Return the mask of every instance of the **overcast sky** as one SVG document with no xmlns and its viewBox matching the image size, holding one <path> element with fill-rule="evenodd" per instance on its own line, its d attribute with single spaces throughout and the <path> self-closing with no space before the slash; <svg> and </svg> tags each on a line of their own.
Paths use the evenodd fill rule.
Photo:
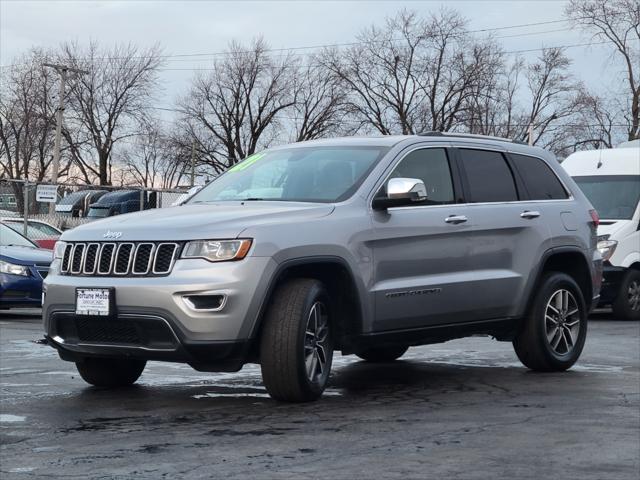
<svg viewBox="0 0 640 480">
<path fill-rule="evenodd" d="M 220 52 L 231 39 L 246 40 L 261 34 L 274 48 L 293 47 L 349 42 L 360 29 L 374 23 L 380 23 L 403 7 L 425 14 L 436 10 L 445 4 L 462 12 L 470 21 L 469 28 L 473 30 L 559 20 L 563 19 L 564 1 L 253 1 L 56 1 L 0 0 L 0 65 L 9 65 L 21 53 L 33 46 L 52 47 L 69 40 L 84 42 L 94 39 L 102 43 L 129 42 L 144 46 L 159 42 L 167 54 Z M 495 36 L 510 36 L 500 39 L 507 51 L 589 42 L 589 38 L 564 23 L 500 30 Z M 573 72 L 593 89 L 600 90 L 621 76 L 608 59 L 611 50 L 601 46 L 569 48 L 566 53 L 574 60 Z M 171 106 L 174 97 L 186 88 L 193 71 L 162 71 L 161 78 L 166 92 L 157 99 L 160 105 Z M 188 60 L 183 58 L 167 61 L 166 68 L 196 68 L 206 66 L 206 60 Z M 526 58 L 532 58 L 540 52 L 521 53 Z"/>
</svg>

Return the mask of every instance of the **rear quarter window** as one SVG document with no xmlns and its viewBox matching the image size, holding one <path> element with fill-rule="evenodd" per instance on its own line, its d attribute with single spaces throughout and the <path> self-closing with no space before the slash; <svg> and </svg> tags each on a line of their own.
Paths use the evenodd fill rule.
<svg viewBox="0 0 640 480">
<path fill-rule="evenodd" d="M 568 194 L 564 187 L 551 168 L 541 159 L 530 156 L 514 154 L 510 154 L 511 159 L 523 180 L 531 200 L 543 200 L 564 199 L 568 199 Z"/>
</svg>

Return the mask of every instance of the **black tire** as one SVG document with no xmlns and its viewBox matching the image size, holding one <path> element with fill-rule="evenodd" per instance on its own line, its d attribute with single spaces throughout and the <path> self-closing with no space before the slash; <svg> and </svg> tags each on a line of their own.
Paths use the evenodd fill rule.
<svg viewBox="0 0 640 480">
<path fill-rule="evenodd" d="M 260 359 L 263 382 L 270 396 L 275 399 L 288 402 L 306 402 L 318 399 L 322 394 L 328 382 L 331 366 L 333 351 L 330 327 L 331 323 L 331 305 L 329 297 L 322 283 L 314 279 L 299 278 L 291 280 L 277 288 L 266 314 L 260 340 Z M 307 322 L 313 312 L 319 312 L 328 328 L 322 331 L 322 342 L 316 341 L 314 336 L 307 334 Z M 318 367 L 321 356 L 324 356 L 324 368 Z M 317 345 L 321 345 L 322 355 Z M 306 364 L 305 359 L 311 362 Z"/>
<path fill-rule="evenodd" d="M 108 387 L 110 388 L 128 386 L 136 382 L 142 373 L 146 365 L 146 361 L 142 360 L 126 359 L 86 358 L 82 361 L 76 362 L 76 366 L 79 373 L 85 382 L 98 387 Z"/>
<path fill-rule="evenodd" d="M 533 370 L 547 372 L 568 370 L 578 359 L 584 346 L 587 330 L 587 310 L 582 292 L 573 278 L 565 274 L 556 272 L 549 272 L 544 274 L 537 288 L 537 292 L 524 319 L 519 332 L 513 341 L 513 346 L 518 357 L 525 366 Z M 553 296 L 562 290 L 570 293 L 573 301 L 569 309 L 578 311 L 565 320 L 563 316 L 554 314 L 550 309 L 551 318 L 546 317 L 548 305 L 558 298 Z M 573 345 L 569 347 L 570 339 L 573 339 Z M 551 344 L 558 342 L 555 349 Z M 567 351 L 562 352 L 563 345 Z M 576 324 L 580 328 L 574 330 Z M 557 306 L 554 302 L 553 309 Z"/>
<path fill-rule="evenodd" d="M 363 360 L 374 363 L 382 363 L 394 361 L 401 357 L 407 352 L 408 348 L 407 346 L 388 346 L 386 347 L 372 347 L 360 350 L 356 352 L 356 355 Z"/>
<path fill-rule="evenodd" d="M 640 320 L 640 301 L 638 301 L 636 296 L 632 294 L 632 289 L 636 292 L 640 285 L 640 270 L 630 269 L 625 275 L 620 285 L 619 291 L 612 305 L 613 314 L 616 319 L 633 320 Z"/>
</svg>

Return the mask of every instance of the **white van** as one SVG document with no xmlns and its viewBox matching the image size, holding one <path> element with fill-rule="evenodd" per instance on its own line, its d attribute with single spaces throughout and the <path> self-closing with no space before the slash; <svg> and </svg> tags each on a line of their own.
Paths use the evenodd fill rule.
<svg viewBox="0 0 640 480">
<path fill-rule="evenodd" d="M 569 156 L 562 165 L 580 187 L 596 209 L 601 220 L 598 229 L 598 247 L 605 261 L 601 305 L 611 305 L 615 316 L 624 319 L 640 319 L 640 147 L 637 142 L 633 142 L 626 148 L 619 148 L 577 152 Z"/>
</svg>

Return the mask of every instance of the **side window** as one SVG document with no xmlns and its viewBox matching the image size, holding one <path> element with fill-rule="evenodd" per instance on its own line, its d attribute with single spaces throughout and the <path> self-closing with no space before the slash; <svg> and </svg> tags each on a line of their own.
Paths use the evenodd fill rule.
<svg viewBox="0 0 640 480">
<path fill-rule="evenodd" d="M 484 202 L 495 202 L 518 201 L 518 196 L 512 172 L 503 155 L 497 152 L 469 149 L 459 149 L 460 159 L 466 174 L 469 188 L 468 201 L 473 203 Z"/>
<path fill-rule="evenodd" d="M 524 182 L 532 200 L 564 199 L 569 198 L 566 191 L 556 175 L 544 161 L 538 158 L 524 155 L 511 154 L 511 157 Z"/>
<path fill-rule="evenodd" d="M 449 164 L 445 150 L 440 148 L 427 148 L 413 151 L 403 158 L 393 171 L 389 178 L 410 178 L 419 179 L 423 181 L 426 187 L 427 195 L 427 200 L 422 204 L 433 205 L 454 203 L 454 193 L 452 179 Z"/>
</svg>

